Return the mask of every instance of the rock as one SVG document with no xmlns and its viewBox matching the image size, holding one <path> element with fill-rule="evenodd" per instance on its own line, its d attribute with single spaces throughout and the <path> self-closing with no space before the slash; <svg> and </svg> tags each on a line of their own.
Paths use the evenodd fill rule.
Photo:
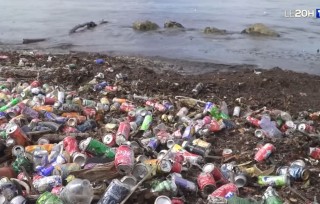
<svg viewBox="0 0 320 204">
<path fill-rule="evenodd" d="M 172 21 L 168 21 L 164 23 L 164 28 L 183 28 L 185 27 L 181 24 L 177 22 Z"/>
<path fill-rule="evenodd" d="M 245 29 L 240 33 L 244 33 L 254 35 L 270 36 L 273 37 L 280 37 L 280 35 L 275 31 L 269 28 L 263 24 L 261 23 L 256 23 Z"/>
<path fill-rule="evenodd" d="M 148 21 L 142 21 L 144 22 L 138 21 L 133 23 L 133 29 L 141 31 L 146 31 L 155 30 L 159 28 L 159 26 L 157 24 L 147 20 Z"/>
<path fill-rule="evenodd" d="M 207 27 L 204 29 L 204 33 L 207 34 L 226 34 L 226 30 L 219 29 L 214 27 Z"/>
</svg>

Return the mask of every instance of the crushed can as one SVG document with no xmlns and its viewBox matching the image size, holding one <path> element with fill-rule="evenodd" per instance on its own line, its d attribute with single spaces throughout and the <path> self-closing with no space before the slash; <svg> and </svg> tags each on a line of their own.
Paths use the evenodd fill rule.
<svg viewBox="0 0 320 204">
<path fill-rule="evenodd" d="M 273 144 L 269 143 L 266 144 L 260 148 L 256 154 L 255 155 L 254 160 L 258 162 L 262 162 L 270 156 L 276 149 Z"/>
<path fill-rule="evenodd" d="M 215 164 L 211 163 L 209 163 L 205 164 L 202 168 L 202 170 L 203 172 L 212 174 L 217 184 L 217 187 L 219 187 L 225 184 L 229 183 L 228 179 L 226 178 L 225 177 L 219 168 Z"/>
<path fill-rule="evenodd" d="M 239 193 L 238 189 L 236 185 L 232 183 L 227 183 L 229 184 L 226 184 L 222 186 L 217 189 L 211 194 L 209 195 L 208 200 L 209 198 L 210 197 L 218 197 L 227 198 L 227 199 L 239 194 Z"/>
<path fill-rule="evenodd" d="M 170 179 L 175 182 L 176 185 L 181 188 L 185 190 L 193 192 L 197 192 L 198 189 L 196 184 L 193 182 L 189 180 L 183 178 L 181 174 L 175 173 L 171 173 L 168 177 L 168 179 Z"/>
<path fill-rule="evenodd" d="M 120 122 L 116 135 L 116 144 L 119 145 L 120 145 L 126 142 L 127 141 L 128 141 L 130 133 L 130 128 L 131 130 L 130 123 L 126 121 L 124 122 Z"/>
<path fill-rule="evenodd" d="M 134 164 L 134 153 L 132 149 L 129 145 L 120 145 L 122 146 L 118 147 L 116 151 L 114 163 L 117 170 L 120 174 L 128 174 L 133 170 Z"/>
<path fill-rule="evenodd" d="M 117 179 L 114 179 L 110 184 L 105 192 L 97 204 L 106 204 L 117 203 L 121 203 L 125 197 L 129 194 L 131 189 L 129 185 L 126 184 L 121 182 Z"/>
<path fill-rule="evenodd" d="M 270 185 L 266 190 L 263 195 L 264 204 L 281 204 L 283 203 L 278 194 Z"/>
<path fill-rule="evenodd" d="M 151 192 L 162 192 L 166 191 L 173 192 L 173 193 L 177 191 L 177 186 L 173 180 L 167 180 L 163 181 L 155 185 L 151 188 Z"/>
<path fill-rule="evenodd" d="M 209 194 L 211 194 L 216 188 L 216 183 L 211 173 L 205 173 L 203 172 L 199 174 L 197 178 L 197 182 L 199 187 L 200 192 L 201 190 L 201 195 L 203 198 L 207 198 Z"/>
<path fill-rule="evenodd" d="M 103 156 L 111 159 L 115 157 L 115 151 L 101 142 L 90 137 L 85 140 L 81 141 L 79 147 L 82 151 L 85 151 L 96 156 Z"/>
</svg>

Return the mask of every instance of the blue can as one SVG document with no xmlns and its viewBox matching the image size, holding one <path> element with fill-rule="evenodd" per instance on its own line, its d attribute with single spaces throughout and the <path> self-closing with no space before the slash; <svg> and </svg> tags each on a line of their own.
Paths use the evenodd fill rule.
<svg viewBox="0 0 320 204">
<path fill-rule="evenodd" d="M 156 138 L 150 138 L 149 142 L 147 146 L 149 148 L 153 150 L 157 150 L 156 149 L 159 145 L 159 140 Z"/>
<path fill-rule="evenodd" d="M 137 125 L 138 126 L 139 126 L 143 123 L 144 117 L 139 114 L 138 113 L 135 117 L 135 122 Z"/>
<path fill-rule="evenodd" d="M 211 102 L 206 102 L 205 107 L 203 112 L 204 114 L 210 111 L 214 104 Z"/>
<path fill-rule="evenodd" d="M 109 85 L 106 81 L 103 81 L 103 82 L 96 84 L 93 89 L 95 91 L 100 91 L 104 89 L 105 87 Z"/>
<path fill-rule="evenodd" d="M 195 130 L 196 129 L 192 126 L 190 125 L 186 127 L 184 133 L 183 131 L 182 139 L 186 140 L 190 140 L 194 134 Z"/>
<path fill-rule="evenodd" d="M 6 118 L 6 113 L 4 112 L 0 112 L 0 119 L 2 119 Z"/>
<path fill-rule="evenodd" d="M 104 64 L 105 62 L 105 60 L 101 59 L 96 59 L 95 62 L 97 64 Z"/>
<path fill-rule="evenodd" d="M 193 182 L 186 179 L 182 178 L 181 174 L 175 173 L 173 173 L 168 176 L 174 181 L 176 185 L 185 190 L 195 192 L 198 190 L 197 185 Z"/>
<path fill-rule="evenodd" d="M 114 179 L 110 184 L 104 194 L 98 202 L 97 204 L 104 204 L 121 203 L 124 199 L 130 192 L 130 186 L 126 184 L 121 182 L 117 179 Z"/>
<path fill-rule="evenodd" d="M 290 165 L 289 170 L 288 168 L 290 177 L 294 180 L 299 181 L 303 180 L 304 181 L 309 179 L 310 173 L 309 171 L 305 169 L 305 167 L 298 164 L 292 163 L 294 164 Z"/>
<path fill-rule="evenodd" d="M 164 105 L 167 111 L 173 111 L 174 110 L 174 106 L 168 101 L 164 100 L 162 104 Z"/>
</svg>

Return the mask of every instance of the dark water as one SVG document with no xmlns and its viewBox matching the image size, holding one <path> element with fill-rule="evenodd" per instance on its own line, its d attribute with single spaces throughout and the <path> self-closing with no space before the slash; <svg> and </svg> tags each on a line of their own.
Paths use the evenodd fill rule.
<svg viewBox="0 0 320 204">
<path fill-rule="evenodd" d="M 41 49 L 59 49 L 81 51 L 94 51 L 118 54 L 157 56 L 172 58 L 207 61 L 221 63 L 239 63 L 256 64 L 264 68 L 270 68 L 276 66 L 301 72 L 320 74 L 320 54 L 316 53 L 320 46 L 320 19 L 312 18 L 284 18 L 284 11 L 292 9 L 313 9 L 320 8 L 320 2 L 316 0 L 277 0 L 174 0 L 91 0 L 0 0 L 0 40 L 2 49 L 32 48 Z M 133 21 L 148 19 L 155 22 L 162 27 L 165 20 L 172 20 L 182 23 L 187 29 L 186 31 L 176 32 L 162 30 L 155 32 L 142 33 L 134 31 L 131 27 Z M 280 38 L 263 38 L 247 36 L 239 33 L 247 26 L 259 22 L 264 23 L 282 34 Z M 76 25 L 89 21 L 97 22 L 103 19 L 110 22 L 89 31 L 68 35 L 69 30 Z M 203 35 L 202 31 L 207 25 L 228 30 L 230 34 L 218 36 Z M 21 44 L 23 38 L 38 38 L 49 38 L 48 41 L 27 46 Z"/>
</svg>

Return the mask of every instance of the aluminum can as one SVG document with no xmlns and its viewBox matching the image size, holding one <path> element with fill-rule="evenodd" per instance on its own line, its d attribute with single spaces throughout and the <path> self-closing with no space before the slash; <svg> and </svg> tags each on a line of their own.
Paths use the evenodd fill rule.
<svg viewBox="0 0 320 204">
<path fill-rule="evenodd" d="M 263 199 L 264 203 L 269 204 L 283 204 L 283 203 L 276 191 L 270 186 L 266 189 L 266 190 L 263 196 Z"/>
<path fill-rule="evenodd" d="M 7 127 L 6 132 L 6 134 L 10 136 L 13 140 L 14 139 L 17 145 L 26 146 L 29 142 L 30 140 L 20 127 L 16 124 L 11 124 Z"/>
<path fill-rule="evenodd" d="M 172 162 L 172 167 L 170 172 L 173 173 L 181 173 L 183 169 L 183 168 L 182 164 L 176 161 Z"/>
<path fill-rule="evenodd" d="M 134 164 L 134 153 L 132 149 L 129 145 L 121 145 L 121 146 L 117 148 L 115 156 L 115 161 L 114 159 L 115 166 L 117 170 L 120 174 L 128 174 L 132 171 Z"/>
<path fill-rule="evenodd" d="M 266 144 L 260 148 L 256 154 L 255 155 L 254 160 L 258 162 L 261 162 L 268 158 L 276 149 L 273 144 L 269 143 Z"/>
<path fill-rule="evenodd" d="M 85 151 L 96 156 L 103 156 L 109 158 L 114 158 L 115 156 L 115 151 L 101 142 L 90 137 L 85 140 L 81 141 L 79 147 L 82 151 Z"/>
<path fill-rule="evenodd" d="M 293 162 L 292 162 L 288 170 L 289 170 L 289 174 L 291 177 L 292 178 L 297 181 L 305 181 L 309 179 L 310 175 L 310 171 L 305 168 L 305 164 L 303 160 L 297 160 Z"/>
<path fill-rule="evenodd" d="M 130 128 L 131 130 L 130 123 L 126 121 L 124 122 L 120 122 L 116 135 L 116 144 L 119 145 L 123 144 L 124 142 L 128 141 L 130 133 Z"/>
<path fill-rule="evenodd" d="M 311 126 L 312 125 L 301 123 L 303 124 L 299 124 L 298 126 L 298 130 L 303 131 L 301 132 L 311 133 L 315 133 L 316 131 L 315 127 Z"/>
<path fill-rule="evenodd" d="M 289 166 L 281 166 L 277 168 L 276 173 L 278 175 L 288 175 L 289 171 Z"/>
<path fill-rule="evenodd" d="M 234 181 L 235 185 L 239 188 L 244 187 L 247 183 L 247 179 L 245 175 L 241 173 L 239 174 L 238 174 L 234 177 Z"/>
<path fill-rule="evenodd" d="M 319 160 L 320 158 L 320 148 L 314 147 L 310 147 L 309 149 L 309 153 L 310 157 L 313 157 L 311 158 L 315 159 Z"/>
<path fill-rule="evenodd" d="M 97 204 L 106 204 L 117 203 L 121 203 L 126 196 L 130 193 L 130 186 L 126 184 L 121 182 L 117 179 L 114 179 L 110 184 L 105 192 Z"/>
<path fill-rule="evenodd" d="M 184 200 L 180 198 L 174 197 L 171 199 L 172 204 L 184 204 Z"/>
<path fill-rule="evenodd" d="M 149 173 L 151 170 L 152 172 L 151 173 L 150 177 L 154 175 L 155 175 L 155 171 L 152 171 L 152 167 L 150 167 L 152 166 L 147 164 L 141 163 L 135 165 L 132 171 L 132 175 L 139 181 L 146 177 Z"/>
<path fill-rule="evenodd" d="M 135 105 L 125 102 L 120 105 L 120 110 L 124 112 L 129 112 L 135 110 Z"/>
<path fill-rule="evenodd" d="M 218 121 L 214 120 L 213 120 L 209 123 L 211 124 L 206 125 L 208 128 L 210 132 L 217 132 L 221 131 L 222 127 L 222 126 Z"/>
<path fill-rule="evenodd" d="M 116 144 L 116 135 L 112 133 L 110 133 L 106 134 L 103 138 L 103 143 L 110 147 L 114 147 Z"/>
<path fill-rule="evenodd" d="M 247 116 L 246 119 L 248 122 L 254 126 L 259 128 L 260 126 L 260 120 L 257 119 L 251 116 Z"/>
<path fill-rule="evenodd" d="M 165 159 L 162 159 L 158 164 L 158 168 L 160 172 L 169 173 L 170 173 L 172 169 L 172 165 L 170 161 Z"/>
<path fill-rule="evenodd" d="M 83 99 L 82 104 L 82 105 L 86 107 L 95 108 L 95 107 L 97 104 L 95 101 L 86 99 Z"/>
<path fill-rule="evenodd" d="M 287 175 L 282 175 L 278 176 L 258 176 L 258 184 L 262 186 L 284 186 L 288 184 L 289 180 Z"/>
<path fill-rule="evenodd" d="M 192 88 L 192 92 L 194 95 L 198 95 L 202 90 L 204 86 L 203 83 L 201 83 L 201 82 L 197 84 L 193 90 Z"/>
<path fill-rule="evenodd" d="M 162 100 L 162 105 L 164 105 L 167 111 L 171 111 L 170 112 L 174 110 L 174 105 L 172 105 L 169 101 L 165 100 L 163 102 Z"/>
<path fill-rule="evenodd" d="M 76 171 L 81 169 L 81 166 L 77 163 L 67 163 L 65 164 L 59 164 L 55 166 L 54 167 L 52 174 L 53 175 L 57 175 L 61 176 L 62 179 L 66 179 L 72 171 Z"/>
<path fill-rule="evenodd" d="M 235 106 L 233 112 L 233 116 L 235 117 L 239 117 L 240 115 L 240 106 Z"/>
<path fill-rule="evenodd" d="M 216 188 L 216 183 L 211 173 L 205 173 L 203 172 L 198 175 L 197 180 L 198 185 L 201 192 L 202 197 L 207 198 L 209 194 L 211 194 Z"/>
<path fill-rule="evenodd" d="M 177 186 L 173 180 L 166 180 L 161 182 L 151 189 L 151 192 L 164 192 L 162 191 L 176 192 L 177 190 Z"/>
<path fill-rule="evenodd" d="M 35 180 L 33 180 L 33 185 L 36 190 L 41 193 L 45 192 L 46 191 L 51 191 L 53 187 L 62 185 L 62 181 L 61 176 L 53 175 L 54 176 L 49 176 L 40 178 Z"/>
<path fill-rule="evenodd" d="M 211 102 L 206 102 L 205 105 L 203 112 L 203 114 L 205 114 L 210 111 L 214 104 Z"/>
<path fill-rule="evenodd" d="M 40 196 L 37 200 L 36 204 L 63 204 L 63 203 L 58 196 L 53 193 L 48 192 L 44 192 L 44 193 L 40 195 Z"/>
<path fill-rule="evenodd" d="M 176 116 L 180 118 L 187 115 L 189 111 L 186 107 L 182 107 L 178 112 L 176 115 Z"/>
<path fill-rule="evenodd" d="M 225 177 L 221 171 L 217 166 L 212 163 L 208 163 L 203 166 L 202 171 L 206 173 L 211 173 L 213 176 L 216 182 L 217 186 L 218 187 L 219 187 L 225 184 L 229 183 L 228 179 L 226 178 Z"/>
<path fill-rule="evenodd" d="M 140 130 L 141 130 L 145 131 L 149 129 L 152 122 L 152 116 L 150 115 L 146 115 L 144 118 L 143 122 L 140 128 Z"/>
<path fill-rule="evenodd" d="M 120 181 L 123 183 L 127 184 L 131 187 L 134 187 L 137 183 L 137 179 L 133 176 L 126 176 L 122 177 Z"/>
<path fill-rule="evenodd" d="M 160 196 L 158 196 L 155 201 L 154 204 L 172 204 L 171 199 L 169 197 L 162 195 Z"/>
<path fill-rule="evenodd" d="M 206 149 L 210 149 L 211 148 L 211 144 L 201 139 L 196 139 L 192 141 L 192 144 Z"/>
<path fill-rule="evenodd" d="M 226 184 L 222 186 L 217 189 L 211 194 L 210 193 L 209 197 L 216 197 L 229 198 L 239 194 L 238 189 L 236 185 L 232 183 L 227 183 L 229 184 Z"/>
<path fill-rule="evenodd" d="M 183 148 L 189 152 L 205 157 L 208 153 L 207 149 L 204 148 L 199 146 L 190 144 L 188 141 L 184 141 L 182 145 Z"/>
<path fill-rule="evenodd" d="M 186 179 L 182 178 L 181 174 L 175 173 L 171 173 L 169 176 L 170 179 L 171 177 L 171 180 L 175 182 L 176 185 L 183 189 L 188 191 L 195 192 L 198 190 L 197 185 L 193 182 Z"/>
<path fill-rule="evenodd" d="M 156 150 L 159 145 L 159 140 L 156 138 L 150 138 L 150 139 L 147 145 L 147 148 L 151 150 Z"/>
</svg>

